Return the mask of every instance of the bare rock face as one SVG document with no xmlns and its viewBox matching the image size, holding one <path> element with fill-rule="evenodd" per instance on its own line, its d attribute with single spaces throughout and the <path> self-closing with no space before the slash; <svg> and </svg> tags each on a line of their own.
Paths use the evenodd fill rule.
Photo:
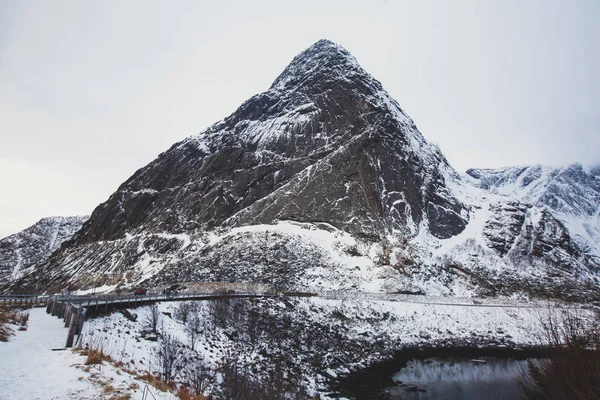
<svg viewBox="0 0 600 400">
<path fill-rule="evenodd" d="M 566 227 L 549 212 L 545 210 L 543 210 L 537 224 L 527 224 L 523 235 L 518 242 L 516 246 L 523 255 L 532 256 L 545 259 L 547 263 L 554 266 L 565 270 L 569 270 L 576 266 L 584 265 L 592 262 L 592 260 L 587 259 L 585 255 L 573 242 Z"/>
<path fill-rule="evenodd" d="M 495 250 L 502 256 L 508 253 L 516 239 L 520 235 L 525 219 L 527 207 L 519 202 L 508 202 L 504 204 L 501 203 L 490 205 L 490 210 L 492 214 L 491 218 L 486 221 L 483 231 L 483 236 L 489 247 Z"/>
<path fill-rule="evenodd" d="M 464 208 L 446 189 L 438 165 L 452 171 L 442 154 L 425 141 L 412 122 L 382 88 L 380 83 L 365 72 L 344 48 L 324 40 L 318 42 L 293 60 L 268 91 L 255 96 L 246 102 L 232 115 L 200 134 L 175 145 L 129 179 L 104 203 L 97 208 L 71 245 L 122 238 L 125 233 L 157 230 L 174 232 L 271 222 L 275 220 L 326 221 L 339 228 L 362 236 L 377 237 L 393 230 L 405 231 L 407 225 L 419 224 L 427 214 L 429 226 L 436 236 L 449 237 L 463 230 L 467 220 L 460 214 Z"/>
<path fill-rule="evenodd" d="M 62 243 L 73 235 L 76 231 L 80 229 L 87 216 L 77 216 L 75 217 L 52 217 L 44 218 L 23 231 L 0 240 L 0 281 L 5 282 L 14 280 L 32 271 L 49 257 L 52 252 L 59 248 Z"/>
</svg>

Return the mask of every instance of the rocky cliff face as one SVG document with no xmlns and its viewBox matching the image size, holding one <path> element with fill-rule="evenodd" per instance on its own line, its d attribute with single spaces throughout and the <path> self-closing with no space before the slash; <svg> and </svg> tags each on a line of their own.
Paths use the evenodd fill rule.
<svg viewBox="0 0 600 400">
<path fill-rule="evenodd" d="M 296 57 L 267 91 L 251 98 L 228 117 L 202 132 L 176 144 L 127 180 L 107 201 L 97 207 L 79 232 L 40 269 L 15 283 L 11 290 L 29 290 L 34 283 L 52 291 L 65 287 L 76 289 L 103 285 L 130 286 L 142 283 L 156 285 L 177 281 L 244 281 L 270 283 L 286 287 L 380 291 L 415 291 L 439 294 L 474 294 L 481 288 L 499 287 L 491 282 L 510 275 L 512 281 L 525 282 L 535 275 L 552 276 L 558 268 L 567 280 L 575 273 L 593 280 L 596 248 L 574 228 L 596 233 L 598 214 L 598 177 L 579 166 L 553 172 L 541 167 L 510 168 L 502 170 L 470 170 L 463 178 L 454 171 L 438 148 L 425 140 L 412 121 L 374 78 L 361 68 L 354 57 L 338 45 L 323 39 Z M 565 216 L 577 211 L 588 217 L 569 222 Z M 567 186 L 576 181 L 578 192 Z"/>
<path fill-rule="evenodd" d="M 71 237 L 76 231 L 80 229 L 87 216 L 78 216 L 74 217 L 52 217 L 44 218 L 25 230 L 0 240 L 0 281 L 11 281 L 31 272 L 48 258 L 52 252 L 59 248 L 62 243 Z"/>
<path fill-rule="evenodd" d="M 394 231 L 406 232 L 407 226 L 419 224 L 426 215 L 429 227 L 437 237 L 448 237 L 461 231 L 465 225 L 464 208 L 447 190 L 439 169 L 452 170 L 439 150 L 426 142 L 413 123 L 383 89 L 381 84 L 364 71 L 347 51 L 329 41 L 320 41 L 294 59 L 268 90 L 248 100 L 233 114 L 202 133 L 175 145 L 129 179 L 103 204 L 98 207 L 72 244 L 123 238 L 125 234 L 156 230 L 177 233 L 223 226 L 236 226 L 271 222 L 275 220 L 326 221 L 340 229 L 363 236 L 378 237 Z"/>
</svg>

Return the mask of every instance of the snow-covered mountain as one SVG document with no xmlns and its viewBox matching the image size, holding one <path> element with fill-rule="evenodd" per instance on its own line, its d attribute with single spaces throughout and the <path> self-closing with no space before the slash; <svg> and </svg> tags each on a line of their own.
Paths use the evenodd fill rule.
<svg viewBox="0 0 600 400">
<path fill-rule="evenodd" d="M 463 194 L 457 196 L 470 209 L 470 223 L 463 232 L 447 240 L 433 239 L 423 230 L 412 241 L 414 246 L 421 249 L 420 253 L 426 265 L 440 265 L 462 273 L 479 286 L 479 291 L 508 294 L 512 292 L 523 290 L 531 294 L 547 296 L 574 297 L 582 293 L 598 293 L 598 274 L 600 267 L 600 249 L 598 245 L 600 237 L 600 177 L 594 172 L 578 164 L 556 168 L 538 166 L 512 167 L 500 169 L 469 169 L 455 188 L 455 192 Z"/>
<path fill-rule="evenodd" d="M 0 281 L 5 282 L 14 280 L 32 271 L 49 257 L 52 252 L 59 248 L 64 241 L 72 237 L 75 232 L 81 228 L 88 216 L 77 216 L 73 217 L 46 217 L 24 230 L 0 240 Z"/>
<path fill-rule="evenodd" d="M 195 281 L 245 281 L 308 289 L 353 289 L 367 291 L 400 291 L 448 294 L 548 293 L 580 279 L 591 285 L 597 281 L 597 246 L 592 241 L 598 227 L 597 177 L 592 172 L 576 166 L 553 175 L 549 169 L 530 167 L 525 175 L 514 170 L 471 170 L 463 177 L 450 166 L 438 147 L 427 142 L 395 100 L 362 68 L 348 51 L 329 41 L 322 39 L 296 57 L 267 91 L 252 97 L 230 116 L 202 132 L 177 143 L 122 184 L 108 200 L 96 208 L 81 230 L 45 263 L 40 270 L 18 281 L 11 290 L 30 290 L 35 283 L 52 292 L 66 286 L 75 289 L 105 285 L 120 286 Z M 587 226 L 567 221 L 574 211 L 587 213 Z M 572 191 L 569 185 L 577 185 L 579 192 Z"/>
<path fill-rule="evenodd" d="M 599 216 L 600 192 L 600 171 L 586 168 L 579 164 L 575 164 L 562 168 L 551 168 L 538 165 L 523 167 L 512 167 L 495 170 L 485 169 L 471 169 L 466 172 L 473 180 L 474 184 L 491 192 L 510 197 L 522 203 L 533 205 L 541 209 L 547 209 L 559 220 L 563 223 L 573 240 L 582 248 L 587 248 L 589 252 L 597 257 L 600 257 L 600 250 L 597 245 L 600 241 L 600 220 Z"/>
</svg>

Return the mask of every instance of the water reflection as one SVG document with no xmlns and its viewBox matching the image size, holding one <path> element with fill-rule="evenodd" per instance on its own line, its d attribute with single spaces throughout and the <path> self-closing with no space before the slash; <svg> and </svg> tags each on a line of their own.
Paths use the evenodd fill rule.
<svg viewBox="0 0 600 400">
<path fill-rule="evenodd" d="M 430 359 L 409 361 L 406 367 L 392 376 L 397 385 L 387 390 L 392 400 L 406 399 L 411 400 L 440 399 L 449 400 L 518 399 L 523 394 L 519 382 L 527 372 L 527 360 L 520 360 L 485 358 L 474 361 L 470 359 L 440 359 L 432 358 Z"/>
</svg>

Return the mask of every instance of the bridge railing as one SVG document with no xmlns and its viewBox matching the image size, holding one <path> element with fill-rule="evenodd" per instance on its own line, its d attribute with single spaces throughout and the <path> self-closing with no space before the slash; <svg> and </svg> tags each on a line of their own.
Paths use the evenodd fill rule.
<svg viewBox="0 0 600 400">
<path fill-rule="evenodd" d="M 19 294 L 15 295 L 0 295 L 0 304 L 32 304 L 46 303 L 48 300 L 53 298 L 55 296 L 49 295 L 26 295 Z"/>
<path fill-rule="evenodd" d="M 130 303 L 167 300 L 167 301 L 191 299 L 199 299 L 209 297 L 224 297 L 231 298 L 257 296 L 272 296 L 276 295 L 275 293 L 259 292 L 237 292 L 233 293 L 213 292 L 203 291 L 205 292 L 189 292 L 167 293 L 151 293 L 144 295 L 112 295 L 72 296 L 68 298 L 68 301 L 79 304 L 92 306 L 102 304 Z"/>
<path fill-rule="evenodd" d="M 174 300 L 199 299 L 209 297 L 225 297 L 229 298 L 259 296 L 265 297 L 276 296 L 278 293 L 270 292 L 226 292 L 205 291 L 201 292 L 150 293 L 143 295 L 136 295 L 132 294 L 122 295 L 93 294 L 79 295 L 29 295 L 25 294 L 7 295 L 0 295 L 0 304 L 28 304 L 45 303 L 51 300 L 64 301 L 85 306 L 91 306 L 103 304 L 130 303 L 138 303 L 142 302 L 166 300 L 170 301 Z"/>
</svg>

